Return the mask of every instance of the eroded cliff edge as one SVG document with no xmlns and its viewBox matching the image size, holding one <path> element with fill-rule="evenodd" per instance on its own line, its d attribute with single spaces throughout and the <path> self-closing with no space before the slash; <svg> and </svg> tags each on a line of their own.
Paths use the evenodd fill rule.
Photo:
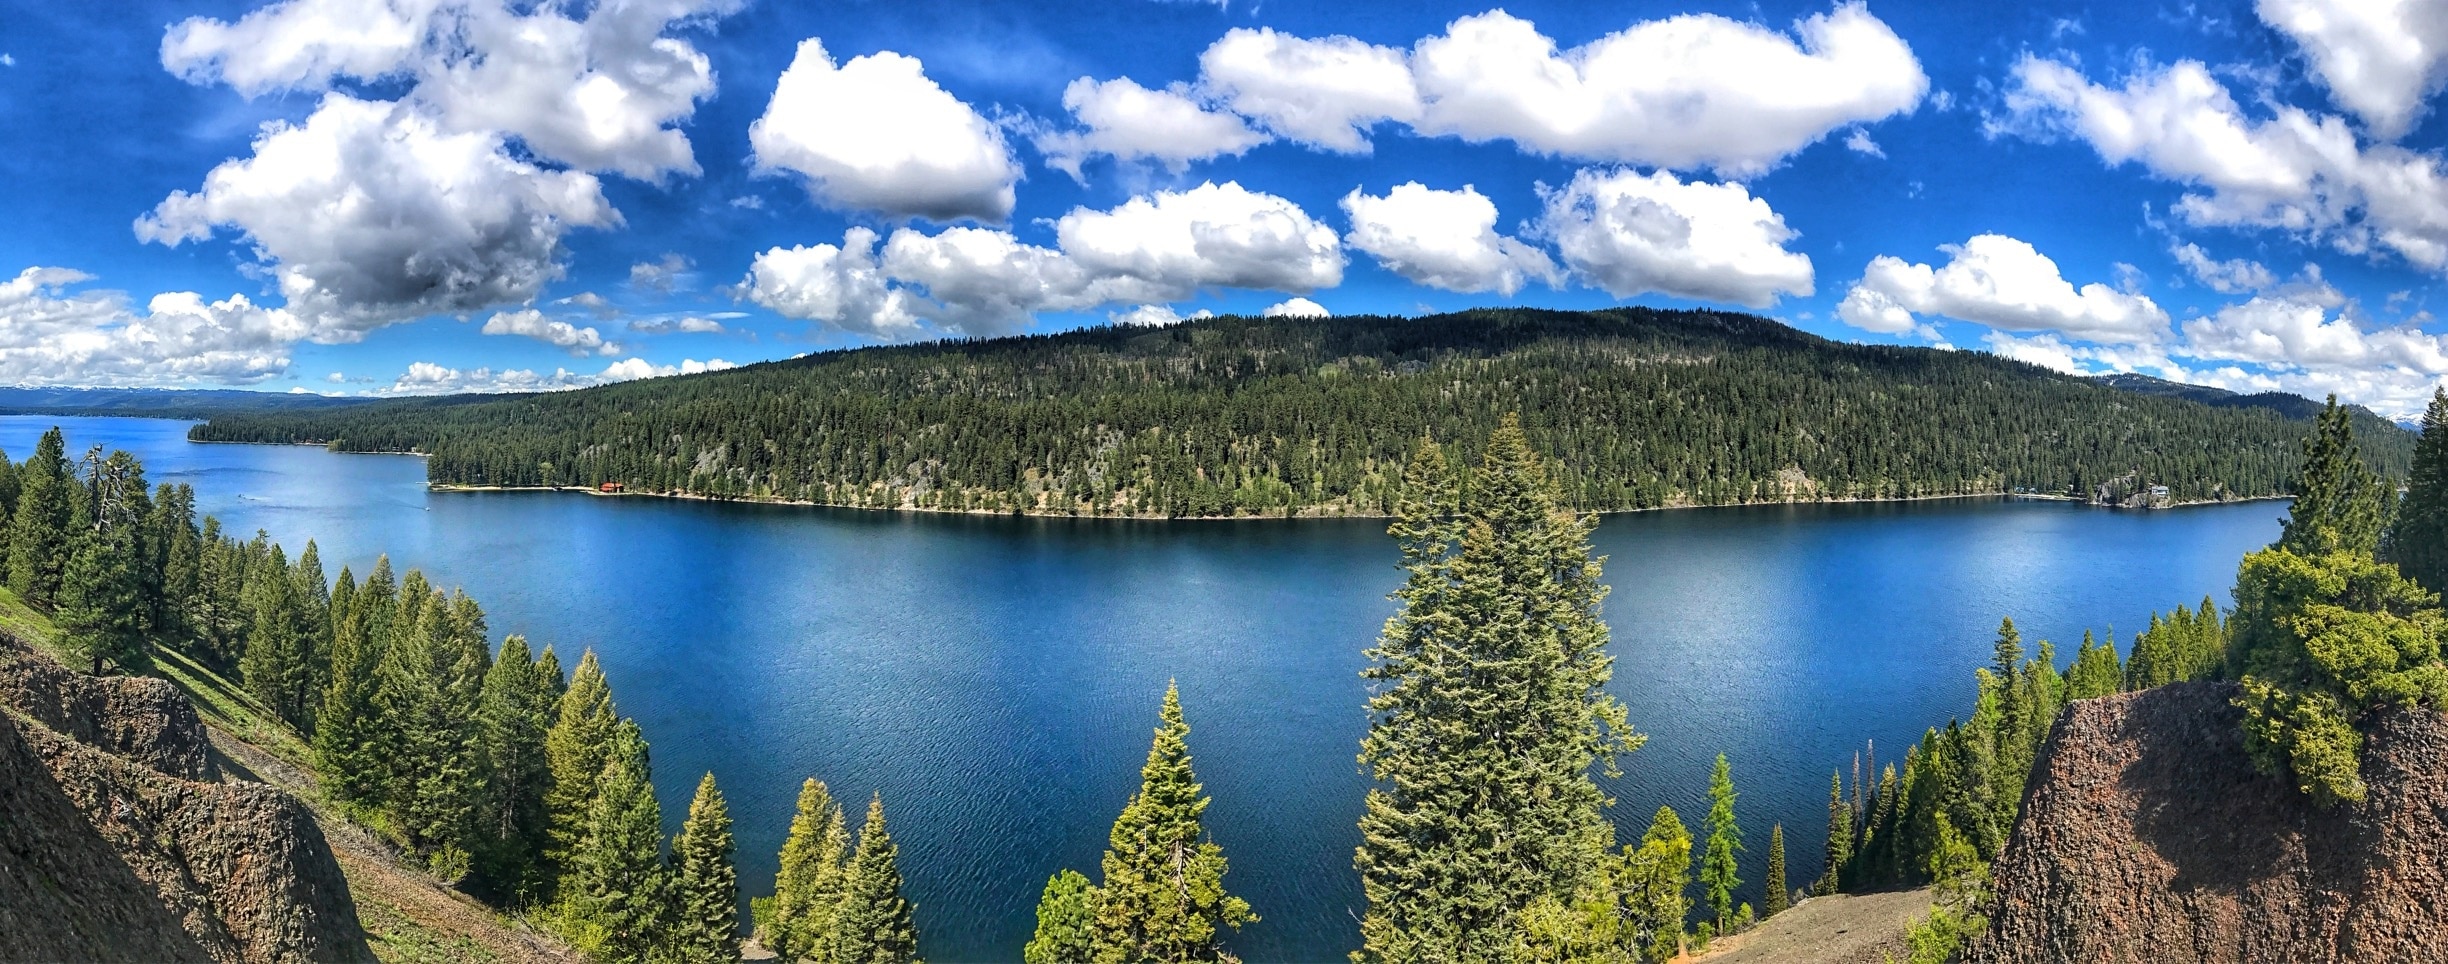
<svg viewBox="0 0 2448 964">
<path fill-rule="evenodd" d="M 1965 958 L 1979 964 L 2134 962 L 2266 964 L 2439 961 L 2448 955 L 2448 717 L 2431 710 L 2384 710 L 2369 729 L 2363 767 L 2370 794 L 2362 803 L 2322 809 L 2280 777 L 2257 773 L 2245 752 L 2232 683 L 2180 683 L 2138 693 L 2074 702 L 2061 715 L 2042 754 L 2010 843 L 1995 868 L 1991 927 Z"/>
<path fill-rule="evenodd" d="M 241 962 L 372 961 L 346 880 L 313 816 L 295 799 L 269 786 L 213 782 L 205 729 L 186 700 L 164 681 L 141 678 L 92 679 L 69 673 L 12 641 L 0 642 L 0 935 L 0 961 L 119 960 Z"/>
</svg>

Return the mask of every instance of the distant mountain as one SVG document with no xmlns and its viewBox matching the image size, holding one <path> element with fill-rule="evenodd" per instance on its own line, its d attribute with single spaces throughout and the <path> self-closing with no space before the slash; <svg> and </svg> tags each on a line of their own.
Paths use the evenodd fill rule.
<svg viewBox="0 0 2448 964">
<path fill-rule="evenodd" d="M 296 411 L 335 408 L 366 403 L 370 399 L 221 389 L 114 389 L 25 387 L 0 387 L 0 414 L 91 415 L 156 417 L 201 419 L 232 413 Z"/>
<path fill-rule="evenodd" d="M 402 400 L 344 407 L 222 415 L 193 430 L 198 440 L 325 443 L 341 451 L 422 451 L 432 483 L 482 486 L 583 486 L 617 491 L 953 511 L 1173 517 L 1374 514 L 1390 511 L 1410 449 L 1425 434 L 1467 462 L 1505 414 L 1518 412 L 1534 444 L 1557 461 L 1569 499 L 1588 510 L 2026 492 L 2092 499 L 2100 490 L 2165 485 L 2179 502 L 2281 494 L 2310 425 L 2274 410 L 2141 395 L 1984 353 L 1838 343 L 1745 313 L 1624 308 L 1589 312 L 1493 309 L 1423 317 L 1212 318 L 1159 328 L 1098 327 L 1051 334 L 844 350 L 714 372 L 542 395 Z M 2414 436 L 2389 427 L 2369 434 L 2363 450 L 2384 472 L 2405 474 Z"/>
<path fill-rule="evenodd" d="M 2117 373 L 2091 377 L 2095 381 L 2126 391 L 2155 396 L 2179 398 L 2217 407 L 2266 409 L 2294 419 L 2311 419 L 2323 409 L 2325 403 L 2294 394 L 2277 391 L 2243 394 L 2220 388 L 2175 382 L 2136 373 Z M 2349 406 L 2359 432 L 2370 433 L 2389 427 L 2411 430 L 2417 426 L 2391 420 L 2361 405 Z"/>
</svg>

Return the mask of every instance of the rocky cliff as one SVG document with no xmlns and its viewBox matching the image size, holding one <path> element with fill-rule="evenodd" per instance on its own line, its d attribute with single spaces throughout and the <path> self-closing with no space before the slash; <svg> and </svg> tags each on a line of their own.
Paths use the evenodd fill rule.
<svg viewBox="0 0 2448 964">
<path fill-rule="evenodd" d="M 2054 727 L 2006 852 L 1997 864 L 1991 929 L 1966 957 L 1977 964 L 2128 962 L 2279 964 L 2322 962 L 2433 962 L 2448 958 L 2448 716 L 2426 710 L 2387 711 L 2373 722 L 2363 762 L 2370 795 L 2364 803 L 2322 810 L 2280 778 L 2257 773 L 2246 756 L 2231 684 L 2189 683 L 2071 704 Z"/>
<path fill-rule="evenodd" d="M 175 690 L 157 680 L 80 678 L 19 647 L 0 656 L 0 787 L 0 961 L 199 961 L 238 964 L 372 960 L 343 874 L 309 812 L 295 798 L 263 785 L 210 782 L 206 734 L 193 709 Z"/>
</svg>

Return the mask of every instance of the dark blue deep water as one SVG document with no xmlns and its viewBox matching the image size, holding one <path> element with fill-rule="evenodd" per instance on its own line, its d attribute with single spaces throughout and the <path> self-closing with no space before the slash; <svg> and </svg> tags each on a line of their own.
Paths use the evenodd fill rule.
<svg viewBox="0 0 2448 964">
<path fill-rule="evenodd" d="M 1108 825 L 1134 788 L 1165 681 L 1180 681 L 1213 832 L 1232 861 L 1228 883 L 1264 916 L 1233 941 L 1249 961 L 1338 960 L 1356 941 L 1360 895 L 1349 863 L 1365 782 L 1353 759 L 1364 726 L 1361 652 L 1390 612 L 1394 549 L 1376 521 L 1133 522 L 955 517 L 527 493 L 428 493 L 415 457 L 334 455 L 315 448 L 189 444 L 179 421 L 0 417 L 0 450 L 22 459 L 44 426 L 65 424 L 73 454 L 96 442 L 140 454 L 154 480 L 192 483 L 201 507 L 240 533 L 262 528 L 294 551 L 312 536 L 334 575 L 344 562 L 362 574 L 379 552 L 479 598 L 494 630 L 601 656 L 621 710 L 643 724 L 667 821 L 675 828 L 700 773 L 714 772 L 733 806 L 744 888 L 766 894 L 798 784 L 813 774 L 854 805 L 874 791 L 884 796 L 930 961 L 1017 960 L 1044 879 L 1066 866 L 1094 873 Z M 2069 656 L 2085 627 L 2128 637 L 2155 610 L 2225 595 L 2239 555 L 2277 536 L 2278 502 L 2139 513 L 1990 499 L 1711 510 L 1610 516 L 1597 531 L 1610 585 L 1617 693 L 1649 740 L 1614 784 L 1618 818 L 1635 838 L 1661 803 L 1697 822 L 1712 757 L 1731 755 L 1749 847 L 1743 876 L 1762 877 L 1770 823 L 1786 825 L 1796 885 L 1817 874 L 1829 771 L 1871 738 L 1891 760 L 1926 728 L 1965 711 L 2001 614 Z"/>
</svg>

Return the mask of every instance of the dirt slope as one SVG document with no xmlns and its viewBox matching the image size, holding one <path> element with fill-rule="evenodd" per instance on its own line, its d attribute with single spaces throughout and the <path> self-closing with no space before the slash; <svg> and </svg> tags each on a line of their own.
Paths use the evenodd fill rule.
<svg viewBox="0 0 2448 964">
<path fill-rule="evenodd" d="M 1915 918 L 1928 914 L 1933 900 L 1929 889 L 1905 891 L 1813 897 L 1757 925 L 1753 930 L 1714 942 L 1709 953 L 1689 959 L 1707 964 L 1882 964 L 1889 959 L 1902 960 L 1907 953 L 1903 937 Z"/>
<path fill-rule="evenodd" d="M 2281 779 L 2256 773 L 2244 753 L 2231 684 L 2190 683 L 2072 704 L 2056 723 L 2007 851 L 1995 869 L 1997 896 L 1990 931 L 1967 959 L 1978 964 L 2127 962 L 2279 964 L 2448 961 L 2448 743 L 2448 717 L 2428 710 L 2387 711 L 2376 720 L 2363 757 L 2369 800 L 2324 811 Z"/>
</svg>

